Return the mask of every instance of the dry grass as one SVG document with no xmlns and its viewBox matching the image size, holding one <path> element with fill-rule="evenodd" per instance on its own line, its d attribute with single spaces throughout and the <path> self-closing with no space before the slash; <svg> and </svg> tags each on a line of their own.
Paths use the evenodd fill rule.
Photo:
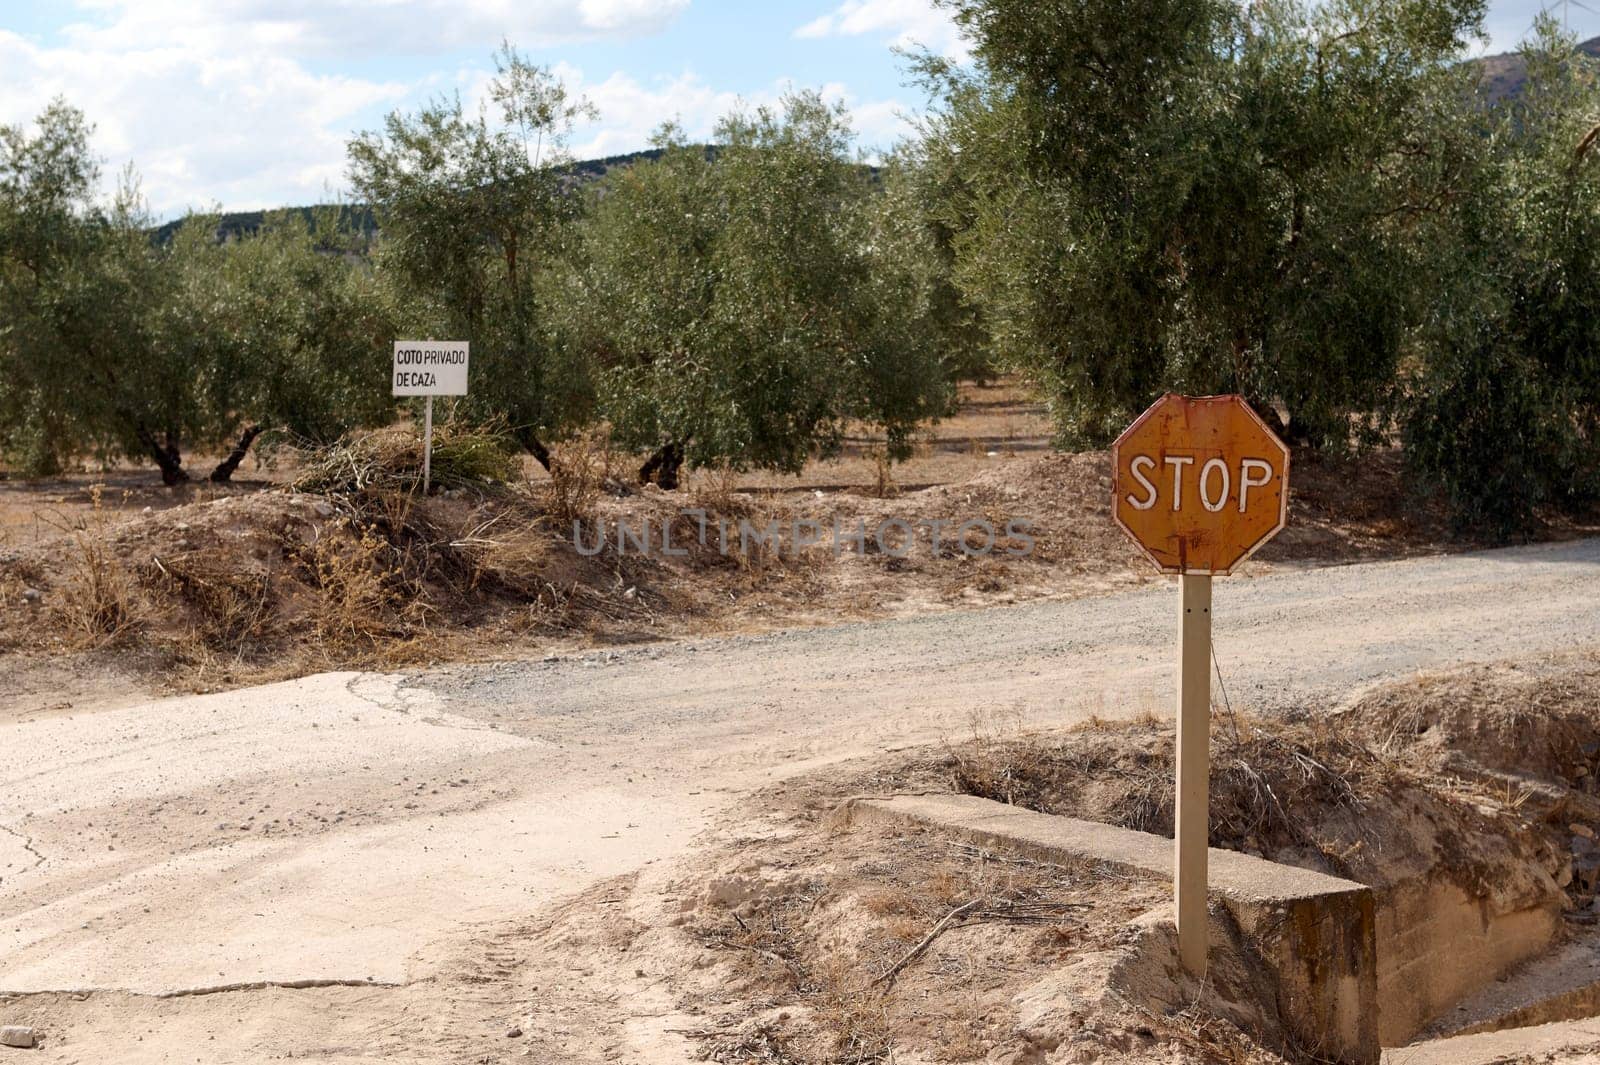
<svg viewBox="0 0 1600 1065">
<path fill-rule="evenodd" d="M 575 571 L 539 506 L 512 488 L 490 483 L 428 499 L 363 466 L 365 487 L 320 497 L 271 492 L 228 496 L 195 507 L 120 520 L 112 507 L 73 517 L 69 534 L 45 549 L 19 552 L 0 563 L 0 586 L 16 601 L 38 600 L 38 608 L 0 616 L 0 640 L 19 649 L 48 649 L 59 639 L 84 648 L 115 644 L 131 651 L 158 651 L 129 656 L 144 667 L 211 684 L 271 679 L 336 666 L 394 666 L 437 654 L 439 644 L 469 629 L 510 634 L 563 629 L 592 606 L 608 607 L 606 595 L 597 604 L 573 587 L 596 584 L 595 576 Z"/>
<path fill-rule="evenodd" d="M 724 470 L 693 470 L 683 492 L 637 491 L 612 476 L 635 462 L 597 433 L 558 445 L 553 478 L 513 453 L 504 434 L 445 423 L 438 427 L 435 472 L 441 491 L 424 499 L 419 492 L 420 442 L 409 425 L 350 438 L 322 451 L 287 451 L 253 473 L 308 490 L 335 509 L 309 524 L 287 516 L 286 494 L 261 480 L 228 488 L 201 483 L 167 491 L 128 469 L 105 474 L 118 488 L 102 493 L 75 476 L 29 486 L 0 479 L 0 592 L 15 601 L 27 588 L 43 592 L 38 607 L 0 617 L 0 644 L 24 650 L 115 645 L 133 669 L 167 687 L 244 683 L 292 676 L 309 669 L 531 652 L 551 642 L 617 641 L 778 628 L 1108 593 L 1153 579 L 1109 518 L 1108 462 L 1103 454 L 1048 453 L 1043 415 L 1015 382 L 963 389 L 963 409 L 920 440 L 911 460 L 888 467 L 879 441 L 857 432 L 838 458 L 811 463 L 796 477 Z M 1312 462 L 1298 466 L 1293 522 L 1261 557 L 1341 559 L 1407 554 L 1436 545 L 1429 522 L 1385 523 L 1403 481 L 1390 456 L 1378 455 L 1358 472 Z M 957 541 L 959 522 L 981 517 L 1001 531 L 1011 518 L 1033 520 L 1034 545 L 1026 558 L 966 557 Z M 833 530 L 875 529 L 892 519 L 923 529 L 911 556 L 832 540 Z M 979 761 L 970 766 L 974 790 L 1025 803 L 1028 768 Z M 616 524 L 649 520 L 657 548 L 664 523 L 686 556 L 617 551 Z M 597 557 L 576 551 L 573 522 L 613 534 Z M 796 520 L 818 523 L 825 541 L 796 556 L 789 536 Z M 945 522 L 941 548 L 931 548 L 930 522 Z M 781 549 L 762 534 L 774 524 L 786 531 Z M 1002 535 L 998 550 L 1020 546 Z"/>
<path fill-rule="evenodd" d="M 893 1003 L 889 997 L 861 993 L 861 973 L 848 959 L 837 955 L 825 955 L 818 960 L 814 970 L 816 977 L 813 1005 L 819 1025 L 832 1036 L 833 1060 L 843 1065 L 869 1065 L 890 1060 L 895 1044 L 891 1014 Z"/>
<path fill-rule="evenodd" d="M 424 450 L 421 434 L 411 425 L 397 425 L 384 429 L 351 435 L 331 445 L 300 448 L 297 457 L 298 474 L 290 486 L 297 491 L 316 494 L 338 494 L 376 492 L 418 493 L 422 486 Z M 442 490 L 479 489 L 486 485 L 506 483 L 517 478 L 521 469 L 516 446 L 500 424 L 477 425 L 451 419 L 435 426 L 430 470 L 432 487 Z"/>
<path fill-rule="evenodd" d="M 194 556 L 182 558 L 151 558 L 139 573 L 140 581 L 154 596 L 170 596 L 188 603 L 195 613 L 199 641 L 205 648 L 231 655 L 237 663 L 266 633 L 272 620 L 275 583 L 269 572 L 235 572 Z"/>
<path fill-rule="evenodd" d="M 1443 864 L 1467 891 L 1489 882 L 1536 899 L 1546 894 L 1566 855 L 1565 826 L 1574 819 L 1599 823 L 1600 734 L 1592 722 L 1594 700 L 1600 696 L 1600 671 L 1589 668 L 1531 685 L 1517 676 L 1493 689 L 1480 686 L 1476 716 L 1437 698 L 1424 720 L 1454 722 L 1448 735 L 1440 724 L 1418 730 L 1406 684 L 1378 694 L 1347 715 L 1309 715 L 1302 719 L 1213 718 L 1210 809 L 1212 844 L 1383 887 Z M 1172 722 L 1147 719 L 1128 721 L 1100 720 L 1047 738 L 983 735 L 948 750 L 945 763 L 954 789 L 1038 810 L 1170 836 L 1173 823 L 1174 744 Z M 1482 722 L 1504 721 L 1506 730 L 1526 726 L 1526 714 L 1502 709 L 1508 702 L 1535 697 L 1544 691 L 1546 739 L 1533 759 L 1491 741 L 1508 734 Z M 1524 781 L 1472 760 L 1480 748 L 1545 776 Z M 1557 705 L 1590 716 L 1589 732 L 1580 735 Z M 1544 766 L 1534 765 L 1562 750 L 1572 759 Z"/>
<path fill-rule="evenodd" d="M 63 559 L 66 569 L 52 611 L 62 627 L 83 646 L 102 646 L 120 639 L 137 627 L 141 614 L 135 582 L 111 546 L 108 534 L 109 520 L 97 489 L 90 514 L 71 524 L 71 546 Z"/>
<path fill-rule="evenodd" d="M 331 651 L 342 649 L 371 649 L 381 638 L 404 636 L 427 616 L 424 604 L 412 594 L 417 584 L 407 572 L 405 555 L 389 540 L 379 535 L 374 525 L 340 517 L 331 531 L 336 535 L 317 539 L 292 558 L 314 592 L 309 620 L 318 642 Z"/>
<path fill-rule="evenodd" d="M 742 842 L 713 858 L 716 870 L 736 870 L 742 884 L 754 869 L 783 871 L 768 890 L 739 890 L 736 901 L 692 907 L 680 933 L 693 945 L 681 957 L 697 957 L 709 946 L 722 963 L 711 967 L 698 960 L 685 982 L 701 989 L 689 994 L 681 984 L 678 1008 L 708 1014 L 709 1027 L 697 1033 L 705 1060 L 821 1064 L 842 1062 L 1032 1060 L 991 1055 L 1027 1045 L 1018 1025 L 1017 995 L 1046 973 L 1063 969 L 1083 955 L 1117 949 L 1129 918 L 1159 904 L 1166 893 L 1158 882 L 1116 877 L 1091 864 L 1051 865 L 951 844 L 932 834 L 856 824 L 845 831 L 826 817 L 777 841 Z M 1124 1031 L 1120 1017 L 1096 1015 L 1096 1031 L 1083 1033 L 1085 1052 L 1159 1038 L 1147 1028 L 1143 1037 Z M 830 800 L 867 784 L 844 771 L 821 785 Z M 693 880 L 701 887 L 723 874 L 704 868 Z M 785 801 L 810 806 L 814 798 L 805 789 Z"/>
<path fill-rule="evenodd" d="M 1369 734 L 1375 747 L 1399 757 L 1453 750 L 1492 774 L 1561 774 L 1583 779 L 1593 794 L 1600 789 L 1600 720 L 1594 709 L 1600 699 L 1600 654 L 1579 652 L 1512 664 L 1493 664 L 1416 677 L 1410 682 L 1391 685 L 1366 697 L 1346 715 L 1350 726 Z"/>
<path fill-rule="evenodd" d="M 842 1061 L 1099 1061 L 1127 1065 L 1176 1060 L 1201 1065 L 1313 1065 L 1327 1056 L 1285 1031 L 1273 980 L 1223 917 L 1206 985 L 1187 984 L 1172 963 L 1167 883 L 1089 865 L 1055 866 L 958 842 L 935 829 L 829 816 L 843 795 L 933 791 L 954 772 L 997 782 L 1045 810 L 1170 832 L 1171 724 L 1150 716 L 1030 735 L 1005 708 L 973 715 L 964 740 L 801 775 L 756 797 L 675 874 L 628 899 L 630 920 L 655 920 L 642 950 L 616 962 L 632 973 L 640 965 L 672 995 L 671 1016 L 694 1016 L 706 1060 L 820 1065 Z M 1480 743 L 1468 724 L 1487 716 L 1485 736 L 1524 736 L 1529 711 L 1590 716 L 1600 697 L 1600 670 L 1589 654 L 1538 671 L 1481 666 L 1376 693 L 1347 714 L 1302 721 L 1218 720 L 1213 730 L 1215 843 L 1350 876 L 1379 890 L 1420 877 L 1451 877 L 1479 898 L 1552 905 L 1551 859 L 1564 860 L 1569 830 L 1524 793 L 1462 792 L 1443 770 Z M 1536 783 L 1547 798 L 1600 756 L 1580 743 L 1573 761 Z M 601 970 L 579 998 L 590 1000 L 613 979 Z M 1463 745 L 1441 751 L 1452 735 Z"/>
<path fill-rule="evenodd" d="M 957 790 L 1014 805 L 1026 805 L 1034 795 L 1041 768 L 1038 746 L 1024 741 L 1021 708 L 978 708 L 969 713 L 969 739 L 960 745 L 946 741 L 946 751 L 953 765 L 953 778 Z"/>
<path fill-rule="evenodd" d="M 1313 822 L 1339 810 L 1358 813 L 1366 801 L 1412 779 L 1399 764 L 1321 719 L 1293 724 L 1248 718 L 1213 721 L 1212 836 L 1214 844 L 1267 853 L 1290 846 L 1321 847 Z M 1126 722 L 1093 718 L 1058 740 L 1042 741 L 1017 734 L 979 732 L 967 743 L 949 749 L 954 787 L 959 791 L 1047 812 L 1109 822 L 1140 831 L 1171 835 L 1174 810 L 1172 723 L 1147 714 Z"/>
<path fill-rule="evenodd" d="M 552 468 L 542 488 L 545 512 L 558 530 L 567 530 L 594 517 L 596 504 L 607 484 L 613 482 L 617 458 L 610 444 L 609 435 L 603 430 L 593 430 L 557 445 L 552 457 Z"/>
<path fill-rule="evenodd" d="M 739 474 L 729 465 L 725 463 L 718 468 L 705 471 L 702 476 L 695 478 L 693 488 L 694 505 L 712 515 L 726 515 L 740 512 L 742 508 L 737 495 L 740 483 Z"/>
</svg>

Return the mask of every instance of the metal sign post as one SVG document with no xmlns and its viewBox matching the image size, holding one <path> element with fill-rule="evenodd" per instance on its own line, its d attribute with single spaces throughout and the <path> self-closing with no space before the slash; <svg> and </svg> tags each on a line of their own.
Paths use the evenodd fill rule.
<svg viewBox="0 0 1600 1065">
<path fill-rule="evenodd" d="M 1176 751 L 1175 854 L 1175 896 L 1180 960 L 1186 970 L 1200 976 L 1206 971 L 1207 939 L 1210 672 L 1212 576 L 1185 573 L 1179 577 L 1181 607 Z"/>
<path fill-rule="evenodd" d="M 1180 962 L 1189 973 L 1205 975 L 1208 945 L 1207 928 L 1210 686 L 1213 576 L 1224 576 L 1284 527 L 1287 511 L 1289 452 L 1239 395 L 1191 398 L 1168 393 L 1140 416 L 1113 444 L 1113 513 L 1116 521 L 1161 572 L 1179 575 L 1180 605 L 1174 834 L 1174 892 Z"/>
<path fill-rule="evenodd" d="M 423 492 L 425 496 L 429 493 L 431 482 L 431 458 L 433 427 L 433 397 L 430 393 L 425 399 L 424 418 Z"/>
<path fill-rule="evenodd" d="M 430 491 L 433 411 L 433 397 L 437 395 L 467 395 L 469 356 L 469 343 L 464 341 L 394 341 L 392 394 L 396 396 L 425 396 L 423 437 L 424 445 L 422 478 L 424 496 Z"/>
</svg>

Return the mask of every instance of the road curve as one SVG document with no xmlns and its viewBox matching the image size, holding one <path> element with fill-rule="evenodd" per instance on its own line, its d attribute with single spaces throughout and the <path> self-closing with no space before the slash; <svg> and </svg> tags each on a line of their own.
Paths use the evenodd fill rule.
<svg viewBox="0 0 1600 1065">
<path fill-rule="evenodd" d="M 974 710 L 1011 710 L 1035 725 L 1169 707 L 1176 592 L 1157 584 L 1111 597 L 596 652 L 545 661 L 459 667 L 403 676 L 329 674 L 267 687 L 0 724 L 5 786 L 0 792 L 0 992 L 111 988 L 148 994 L 303 980 L 402 983 L 423 978 L 467 931 L 522 916 L 597 879 L 675 853 L 737 794 L 804 767 L 965 732 Z M 1334 705 L 1367 684 L 1431 667 L 1600 645 L 1600 540 L 1219 580 L 1214 601 L 1216 652 L 1232 701 L 1262 711 Z"/>
</svg>

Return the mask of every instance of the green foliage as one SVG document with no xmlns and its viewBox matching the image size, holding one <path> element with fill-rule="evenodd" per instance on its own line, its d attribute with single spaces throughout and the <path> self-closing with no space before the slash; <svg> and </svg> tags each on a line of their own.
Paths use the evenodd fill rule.
<svg viewBox="0 0 1600 1065">
<path fill-rule="evenodd" d="M 80 411 L 60 402 L 48 387 L 51 365 L 59 361 L 61 309 L 69 264 L 87 257 L 92 188 L 98 177 L 98 167 L 86 147 L 89 129 L 82 115 L 57 99 L 39 116 L 36 136 L 21 126 L 0 126 L 0 308 L 0 370 L 6 385 L 0 392 L 0 443 L 9 459 L 33 474 L 53 473 L 58 469 L 68 442 L 83 435 Z"/>
<path fill-rule="evenodd" d="M 467 339 L 473 346 L 473 392 L 455 407 L 465 481 L 498 475 L 507 434 L 548 464 L 546 440 L 603 420 L 617 445 L 653 453 L 642 474 L 670 487 L 682 463 L 791 470 L 835 449 L 852 422 L 884 434 L 890 459 L 906 457 L 918 428 L 949 409 L 955 381 L 1015 368 L 1042 388 L 1063 443 L 1104 443 L 1160 391 L 1242 392 L 1297 445 L 1347 450 L 1400 434 L 1421 483 L 1442 490 L 1461 524 L 1506 536 L 1529 530 L 1542 511 L 1600 496 L 1600 72 L 1545 18 L 1526 54 L 1524 91 L 1499 105 L 1460 59 L 1483 14 L 1483 0 L 942 0 L 975 41 L 975 64 L 917 61 L 939 104 L 919 137 L 874 169 L 859 164 L 845 113 L 811 93 L 723 120 L 714 147 L 690 147 L 670 125 L 650 153 L 578 167 L 563 150 L 574 121 L 589 112 L 551 73 L 504 46 L 483 112 L 441 99 L 349 144 L 350 175 L 366 207 L 185 220 L 153 230 L 131 177 L 104 203 L 84 116 L 58 100 L 31 125 L 0 128 L 0 455 L 31 473 L 52 472 L 74 457 L 146 456 L 179 481 L 182 447 L 248 446 L 258 425 L 323 445 L 389 419 L 388 355 L 395 336 Z"/>
<path fill-rule="evenodd" d="M 131 454 L 157 447 L 157 433 L 172 441 L 194 428 L 200 417 L 178 353 L 162 343 L 148 309 L 164 302 L 168 279 L 157 269 L 145 237 L 146 222 L 130 177 L 109 208 L 94 201 L 99 168 L 88 148 L 89 127 L 80 112 L 57 100 L 40 113 L 33 135 L 24 127 L 0 127 L 0 303 L 6 310 L 0 336 L 0 449 L 30 473 L 51 473 L 76 453 Z"/>
<path fill-rule="evenodd" d="M 563 146 L 574 119 L 591 112 L 586 103 L 571 100 L 561 82 L 546 69 L 532 66 L 508 44 L 496 55 L 498 74 L 489 87 L 498 115 L 468 113 L 458 96 L 433 102 L 414 115 L 390 114 L 381 133 L 366 133 L 349 144 L 350 176 L 358 195 L 375 208 L 383 231 L 376 259 L 380 276 L 392 285 L 408 316 L 401 324 L 416 336 L 471 342 L 474 388 L 461 404 L 461 415 L 485 420 L 502 417 L 530 450 L 547 460 L 542 439 L 584 417 L 590 391 L 583 366 L 573 363 L 553 342 L 540 302 L 540 276 L 559 250 L 576 202 L 562 187 Z"/>
<path fill-rule="evenodd" d="M 927 319 L 942 359 L 952 379 L 987 382 L 1001 373 L 981 307 L 967 296 L 956 282 L 958 240 L 972 220 L 963 210 L 972 203 L 962 159 L 947 139 L 930 136 L 908 140 L 900 144 L 881 169 L 885 196 L 878 205 L 901 238 L 894 255 L 910 255 L 923 282 Z"/>
<path fill-rule="evenodd" d="M 952 283 L 949 247 L 928 215 L 926 170 L 909 150 L 888 160 L 881 172 L 881 190 L 869 198 L 864 213 L 866 264 L 856 297 L 862 342 L 853 394 L 852 416 L 885 432 L 888 458 L 899 461 L 909 457 L 916 430 L 949 412 L 955 403 L 955 384 L 959 379 L 987 377 L 991 369 L 982 361 L 985 349 L 971 311 Z"/>
<path fill-rule="evenodd" d="M 303 440 L 325 443 L 358 426 L 370 426 L 388 418 L 393 407 L 387 384 L 396 313 L 370 268 L 347 260 L 332 209 L 308 221 L 293 211 L 269 214 L 254 234 L 218 243 L 216 217 L 200 216 L 188 218 L 163 251 L 177 291 L 162 309 L 162 324 L 175 345 L 188 344 L 187 363 L 194 368 L 213 437 L 226 437 L 245 424 L 261 424 Z"/>
<path fill-rule="evenodd" d="M 170 484 L 183 479 L 182 448 L 227 443 L 247 423 L 325 438 L 384 417 L 391 407 L 384 385 L 392 326 L 369 270 L 352 268 L 297 218 L 270 223 L 256 235 L 218 243 L 215 219 L 189 219 L 166 243 L 154 242 L 131 175 L 109 207 L 95 201 L 96 170 L 82 114 L 58 102 L 41 114 L 35 135 L 17 127 L 0 130 L 0 290 L 8 314 L 0 333 L 0 449 L 29 473 L 50 472 L 80 454 L 153 458 Z"/>
<path fill-rule="evenodd" d="M 1103 443 L 1161 390 L 1244 392 L 1262 409 L 1283 406 L 1295 439 L 1339 448 L 1351 443 L 1352 418 L 1382 406 L 1434 269 L 1409 237 L 1416 218 L 1447 202 L 1451 183 L 1427 151 L 1428 106 L 1481 15 L 1481 0 L 1272 0 L 1247 7 L 1214 0 L 949 0 L 977 44 L 977 70 L 965 73 L 925 59 L 923 69 L 945 99 L 932 136 L 962 167 L 962 189 L 946 215 L 957 230 L 957 276 L 990 328 L 997 355 L 1044 385 L 1063 440 Z"/>
<path fill-rule="evenodd" d="M 1540 20 L 1537 38 L 1524 50 L 1530 78 L 1523 94 L 1485 118 L 1474 175 L 1477 187 L 1433 245 L 1451 261 L 1470 267 L 1449 273 L 1450 285 L 1436 304 L 1420 369 L 1411 383 L 1405 426 L 1408 456 L 1416 469 L 1444 491 L 1460 524 L 1504 536 L 1528 531 L 1542 506 L 1593 499 L 1600 490 L 1600 160 L 1592 149 L 1600 120 L 1600 65 L 1578 52 L 1550 18 Z"/>
<path fill-rule="evenodd" d="M 899 224 L 850 155 L 851 134 L 844 114 L 811 93 L 787 97 L 781 109 L 731 115 L 719 125 L 717 153 L 687 146 L 670 126 L 660 134 L 661 159 L 637 164 L 613 178 L 597 196 L 570 274 L 557 292 L 569 343 L 597 366 L 601 409 L 621 446 L 657 451 L 665 485 L 674 480 L 678 461 L 797 471 L 810 455 L 838 447 L 845 418 L 858 417 L 886 430 L 893 451 L 903 454 L 914 425 L 944 410 L 950 383 L 937 345 L 929 343 L 930 267 L 920 233 Z"/>
</svg>

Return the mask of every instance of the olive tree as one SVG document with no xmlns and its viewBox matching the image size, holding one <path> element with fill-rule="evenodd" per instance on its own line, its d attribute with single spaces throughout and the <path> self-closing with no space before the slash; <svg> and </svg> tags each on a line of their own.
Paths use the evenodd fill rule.
<svg viewBox="0 0 1600 1065">
<path fill-rule="evenodd" d="M 174 347 L 186 345 L 211 439 L 232 446 L 209 476 L 214 482 L 228 481 L 260 433 L 270 429 L 313 444 L 330 441 L 352 428 L 384 421 L 394 409 L 387 382 L 395 316 L 387 291 L 379 285 L 369 265 L 354 254 L 337 227 L 337 211 L 329 209 L 308 220 L 296 211 L 268 214 L 259 230 L 228 240 L 217 240 L 217 219 L 200 215 L 186 220 L 165 251 L 165 266 L 173 274 L 170 296 L 161 311 L 161 331 Z"/>
<path fill-rule="evenodd" d="M 458 96 L 432 102 L 415 114 L 392 113 L 381 131 L 363 134 L 348 144 L 350 176 L 357 195 L 375 208 L 382 232 L 376 255 L 378 268 L 409 312 L 403 326 L 425 336 L 471 342 L 475 385 L 463 402 L 468 416 L 504 419 L 521 443 L 548 468 L 550 460 L 546 440 L 585 412 L 589 388 L 582 369 L 555 343 L 541 305 L 539 277 L 556 254 L 577 202 L 563 187 L 564 144 L 575 119 L 593 112 L 585 102 L 571 98 L 560 80 L 548 70 L 532 65 L 507 43 L 496 56 L 497 73 L 488 90 L 493 108 L 470 112 Z"/>
<path fill-rule="evenodd" d="M 854 293 L 858 350 L 851 416 L 884 432 L 888 460 L 897 461 L 909 457 L 915 433 L 927 423 L 949 413 L 955 404 L 957 380 L 988 377 L 990 369 L 975 313 L 953 285 L 949 244 L 927 209 L 929 170 L 907 145 L 886 160 L 879 173 L 879 189 L 865 201 L 862 220 L 866 265 Z"/>
<path fill-rule="evenodd" d="M 1541 18 L 1524 52 L 1529 75 L 1522 93 L 1489 112 L 1475 111 L 1458 119 L 1476 152 L 1473 192 L 1436 236 L 1440 261 L 1451 264 L 1416 371 L 1408 381 L 1404 428 L 1408 459 L 1427 482 L 1442 489 L 1458 524 L 1502 536 L 1525 532 L 1537 522 L 1540 508 L 1592 500 L 1600 493 L 1600 150 L 1600 67 L 1548 18 Z"/>
<path fill-rule="evenodd" d="M 1482 18 L 1483 0 L 1268 0 L 1248 5 L 1211 0 L 943 0 L 975 43 L 976 64 L 968 71 L 925 59 L 922 68 L 944 101 L 930 132 L 962 170 L 962 181 L 947 211 L 956 236 L 958 278 L 983 315 L 998 357 L 1042 383 L 1064 441 L 1102 443 L 1162 389 L 1242 392 L 1265 413 L 1284 411 L 1282 428 L 1294 442 L 1344 447 L 1362 415 L 1386 403 L 1410 330 L 1423 312 L 1436 267 L 1410 236 L 1418 218 L 1447 207 L 1460 176 L 1438 162 L 1427 139 L 1439 82 L 1460 78 L 1452 68 Z"/>
<path fill-rule="evenodd" d="M 797 471 L 810 455 L 837 449 L 847 418 L 862 418 L 886 430 L 893 447 L 902 449 L 912 426 L 943 409 L 949 386 L 936 346 L 921 343 L 927 299 L 924 280 L 896 256 L 913 245 L 875 205 L 871 175 L 853 159 L 847 116 L 812 92 L 787 96 L 780 107 L 730 115 L 717 128 L 716 148 L 690 147 L 671 126 L 657 138 L 662 156 L 621 171 L 597 192 L 570 270 L 556 289 L 569 347 L 596 365 L 599 405 L 620 444 L 650 453 L 639 477 L 674 488 L 683 463 Z"/>
<path fill-rule="evenodd" d="M 31 134 L 25 126 L 0 127 L 0 305 L 6 308 L 0 334 L 0 442 L 9 457 L 34 473 L 51 472 L 76 454 L 143 456 L 155 460 L 168 484 L 182 480 L 181 443 L 201 430 L 204 419 L 187 350 L 166 342 L 156 315 L 170 297 L 170 280 L 149 240 L 149 222 L 130 172 L 121 183 L 118 195 L 107 205 L 97 201 L 98 164 L 88 148 L 89 125 L 79 111 L 58 100 L 42 111 Z"/>
<path fill-rule="evenodd" d="M 64 454 L 91 432 L 85 412 L 62 401 L 49 385 L 53 369 L 67 358 L 56 325 L 58 295 L 71 264 L 84 262 L 90 254 L 89 230 L 94 209 L 92 194 L 100 172 L 88 149 L 89 129 L 82 114 L 58 99 L 38 117 L 36 134 L 24 126 L 0 126 L 0 308 L 0 439 L 8 459 L 37 474 L 57 471 Z"/>
</svg>

